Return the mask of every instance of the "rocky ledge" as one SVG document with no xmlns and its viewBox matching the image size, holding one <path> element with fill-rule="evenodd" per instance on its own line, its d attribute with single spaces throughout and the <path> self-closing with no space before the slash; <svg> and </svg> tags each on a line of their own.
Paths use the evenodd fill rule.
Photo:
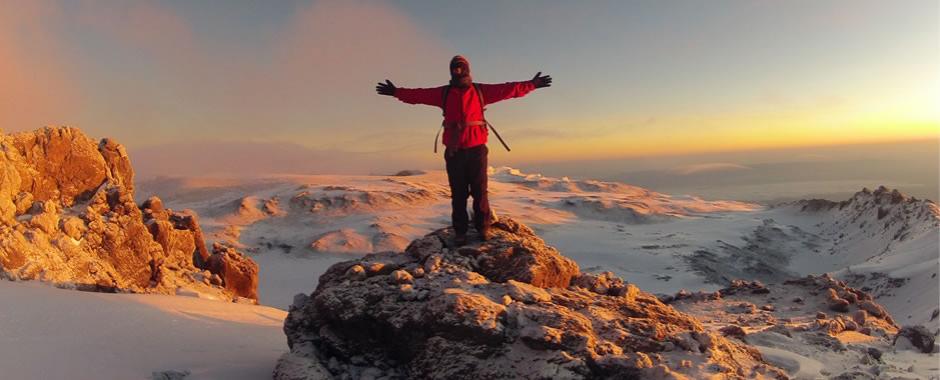
<svg viewBox="0 0 940 380">
<path fill-rule="evenodd" d="M 661 299 L 681 311 L 693 315 L 701 321 L 706 329 L 747 344 L 761 351 L 765 360 L 777 366 L 796 378 L 860 379 L 921 378 L 914 373 L 936 371 L 935 366 L 917 364 L 937 360 L 908 355 L 909 351 L 930 354 L 939 350 L 934 341 L 934 333 L 921 326 L 907 326 L 900 328 L 886 310 L 866 292 L 847 286 L 844 282 L 825 274 L 820 276 L 810 275 L 802 278 L 766 285 L 756 281 L 735 280 L 727 287 L 714 292 L 694 292 L 682 291 L 672 296 L 662 296 Z"/>
<path fill-rule="evenodd" d="M 357 260 L 338 263 L 326 271 L 312 295 L 297 294 L 284 327 L 291 350 L 281 358 L 273 375 L 277 380 L 389 378 L 470 379 L 526 378 L 530 379 L 643 378 L 787 378 L 783 371 L 765 362 L 758 350 L 705 329 L 696 318 L 679 311 L 607 272 L 600 275 L 581 273 L 577 264 L 546 244 L 527 227 L 506 217 L 494 224 L 495 237 L 488 242 L 454 248 L 452 229 L 441 229 L 412 242 L 404 252 L 371 254 Z"/>
<path fill-rule="evenodd" d="M 60 286 L 84 290 L 183 294 L 233 300 L 257 300 L 257 264 L 229 247 L 215 245 L 211 253 L 207 248 L 195 214 L 187 211 L 179 212 L 164 208 L 158 197 L 153 197 L 139 207 L 134 201 L 133 172 L 125 147 L 110 139 L 94 142 L 76 128 L 58 127 L 0 136 L 0 277 L 12 280 L 44 280 Z"/>
</svg>

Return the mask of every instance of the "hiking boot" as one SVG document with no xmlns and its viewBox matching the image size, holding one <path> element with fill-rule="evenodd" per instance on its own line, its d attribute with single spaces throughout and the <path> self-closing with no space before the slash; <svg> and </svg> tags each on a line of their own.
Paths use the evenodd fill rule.
<svg viewBox="0 0 940 380">
<path fill-rule="evenodd" d="M 456 246 L 463 246 L 467 244 L 467 238 L 466 234 L 457 234 L 454 239 L 454 242 Z"/>
<path fill-rule="evenodd" d="M 489 229 L 485 229 L 480 232 L 480 237 L 481 241 L 485 242 L 491 240 L 494 236 L 491 231 L 487 230 Z"/>
</svg>

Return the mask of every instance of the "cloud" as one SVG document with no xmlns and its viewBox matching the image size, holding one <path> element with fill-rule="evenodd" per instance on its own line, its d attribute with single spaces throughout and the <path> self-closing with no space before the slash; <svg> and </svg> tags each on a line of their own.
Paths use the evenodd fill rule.
<svg viewBox="0 0 940 380">
<path fill-rule="evenodd" d="M 415 128 L 407 119 L 388 122 L 391 109 L 402 105 L 374 95 L 374 83 L 388 77 L 400 80 L 398 84 L 417 81 L 433 68 L 438 68 L 440 83 L 445 79 L 449 52 L 435 36 L 421 29 L 404 13 L 389 4 L 323 1 L 299 5 L 281 24 L 265 25 L 266 31 L 222 23 L 213 24 L 211 32 L 217 37 L 232 28 L 247 29 L 265 37 L 242 43 L 217 43 L 203 35 L 197 36 L 189 20 L 172 7 L 155 3 L 130 3 L 113 7 L 96 6 L 98 2 L 88 1 L 80 19 L 101 33 L 103 38 L 117 40 L 121 48 L 132 51 L 134 61 L 142 60 L 148 64 L 122 73 L 102 73 L 110 78 L 118 76 L 127 80 L 109 82 L 111 97 L 108 106 L 99 107 L 100 119 L 114 125 L 140 125 L 132 134 L 132 144 L 138 141 L 169 143 L 183 135 L 198 139 L 239 136 L 255 141 L 300 141 L 309 146 L 327 147 L 355 143 L 365 150 L 374 150 L 392 142 L 387 129 Z M 369 136 L 386 135 L 384 139 L 370 141 Z M 149 125 L 141 125 L 141 114 Z"/>
<path fill-rule="evenodd" d="M 74 2 L 17 1 L 0 3 L 0 120 L 0 127 L 9 130 L 33 129 L 46 124 L 71 124 L 96 137 L 111 136 L 130 146 L 154 145 L 192 140 L 245 140 L 267 142 L 288 141 L 329 150 L 335 148 L 357 151 L 374 151 L 408 147 L 433 136 L 434 120 L 422 123 L 433 111 L 406 108 L 389 98 L 375 96 L 373 88 L 376 81 L 389 77 L 401 85 L 416 87 L 443 83 L 447 78 L 447 63 L 453 52 L 437 36 L 419 27 L 407 14 L 387 3 L 321 1 L 300 4 L 282 19 L 256 25 L 235 24 L 214 13 L 183 13 L 184 6 L 157 2 L 109 2 L 86 0 Z M 230 35 L 251 35 L 250 41 L 231 41 Z M 296 7 L 282 2 L 281 7 Z"/>
<path fill-rule="evenodd" d="M 339 126 L 354 126 L 342 130 L 348 137 L 350 132 L 364 134 L 383 134 L 382 129 L 408 127 L 408 121 L 389 121 L 387 116 L 393 108 L 403 106 L 373 93 L 375 83 L 389 77 L 400 86 L 417 87 L 444 83 L 447 78 L 447 63 L 452 53 L 436 36 L 420 28 L 404 13 L 389 5 L 378 2 L 351 2 L 319 1 L 299 7 L 273 43 L 269 64 L 262 66 L 261 71 L 250 76 L 241 91 L 233 92 L 244 95 L 235 99 L 239 106 L 262 110 L 259 114 L 268 120 L 277 120 L 284 125 L 297 125 L 296 120 L 288 116 L 302 110 L 316 109 L 317 113 L 306 118 L 318 122 L 304 127 L 336 132 Z"/>
<path fill-rule="evenodd" d="M 751 170 L 753 168 L 746 166 L 737 164 L 716 162 L 717 163 L 704 163 L 688 165 L 675 168 L 671 170 L 674 174 L 683 175 L 692 175 L 705 173 L 722 172 L 747 170 Z"/>
<path fill-rule="evenodd" d="M 803 154 L 798 154 L 793 157 L 795 161 L 823 161 L 832 160 L 832 157 L 829 155 L 818 153 L 805 153 Z"/>
<path fill-rule="evenodd" d="M 152 58 L 172 62 L 177 66 L 188 61 L 200 51 L 195 44 L 194 34 L 188 22 L 173 8 L 154 2 L 115 2 L 95 0 L 86 0 L 81 2 L 75 16 L 76 20 L 85 28 L 91 28 L 110 37 L 121 40 L 126 44 L 138 48 L 139 52 L 147 54 Z"/>
</svg>

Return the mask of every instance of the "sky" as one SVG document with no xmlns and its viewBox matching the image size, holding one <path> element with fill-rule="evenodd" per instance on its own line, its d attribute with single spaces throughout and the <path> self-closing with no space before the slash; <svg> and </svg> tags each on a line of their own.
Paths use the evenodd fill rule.
<svg viewBox="0 0 940 380">
<path fill-rule="evenodd" d="M 111 137 L 127 145 L 135 165 L 154 175 L 224 174 L 290 172 L 372 172 L 402 168 L 437 168 L 443 159 L 432 153 L 433 137 L 441 121 L 439 108 L 409 105 L 374 94 L 375 83 L 387 79 L 403 87 L 433 87 L 446 83 L 449 58 L 459 53 L 469 57 L 475 81 L 487 83 L 528 80 L 538 71 L 554 76 L 554 86 L 488 107 L 487 117 L 514 149 L 510 154 L 491 143 L 491 163 L 522 165 L 558 161 L 609 160 L 736 151 L 756 152 L 799 147 L 937 139 L 940 127 L 940 1 L 521 1 L 515 2 L 361 1 L 76 1 L 11 0 L 0 3 L 0 129 L 9 132 L 31 130 L 46 125 L 75 125 L 94 138 Z"/>
</svg>

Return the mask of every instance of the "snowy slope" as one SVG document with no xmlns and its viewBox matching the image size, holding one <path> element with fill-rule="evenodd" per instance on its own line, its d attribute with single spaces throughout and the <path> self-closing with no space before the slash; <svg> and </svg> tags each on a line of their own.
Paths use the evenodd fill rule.
<svg viewBox="0 0 940 380">
<path fill-rule="evenodd" d="M 927 201 L 914 201 L 886 190 L 863 192 L 844 202 L 804 201 L 773 207 L 733 201 L 710 201 L 691 196 L 672 196 L 626 184 L 541 176 L 503 167 L 490 170 L 491 202 L 497 214 L 508 214 L 535 228 L 541 237 L 590 271 L 612 271 L 647 291 L 670 294 L 681 289 L 714 290 L 739 277 L 774 282 L 803 275 L 833 272 L 859 288 L 868 287 L 903 324 L 928 322 L 938 305 L 938 217 L 936 205 Z M 157 191 L 171 208 L 192 208 L 200 214 L 210 239 L 235 241 L 246 249 L 261 266 L 260 287 L 261 303 L 286 309 L 294 293 L 310 291 L 320 273 L 332 263 L 369 252 L 402 249 L 409 241 L 433 229 L 449 224 L 449 201 L 445 172 L 435 171 L 408 176 L 277 176 L 248 180 L 178 180 L 143 184 L 140 196 Z"/>
<path fill-rule="evenodd" d="M 167 179 L 141 184 L 138 195 L 142 199 L 156 192 L 172 209 L 194 209 L 199 215 L 208 240 L 226 240 L 242 247 L 260 265 L 260 303 L 274 307 L 243 305 L 187 297 L 90 293 L 62 290 L 35 283 L 0 282 L 0 340 L 10 343 L 0 356 L 0 367 L 9 378 L 146 378 L 154 371 L 191 371 L 191 379 L 268 379 L 278 356 L 287 350 L 281 324 L 295 293 L 312 291 L 320 274 L 333 263 L 376 251 L 400 249 L 413 239 L 449 223 L 449 198 L 443 171 L 407 176 L 276 176 L 252 179 Z M 545 177 L 502 167 L 491 171 L 491 197 L 496 213 L 511 215 L 536 229 L 539 235 L 589 272 L 611 271 L 651 293 L 673 294 L 681 289 L 715 291 L 737 278 L 759 279 L 771 283 L 812 273 L 830 272 L 859 288 L 867 287 L 901 324 L 925 323 L 934 331 L 938 320 L 930 318 L 938 305 L 938 206 L 884 190 L 861 192 L 845 202 L 803 201 L 771 207 L 732 201 L 710 201 L 691 196 L 672 196 L 624 184 Z M 781 363 L 800 363 L 794 371 L 811 378 L 822 369 L 813 367 L 816 353 L 802 352 L 804 345 L 781 343 L 777 335 L 759 334 L 754 343 Z M 891 371 L 912 365 L 918 377 L 928 378 L 938 370 L 925 355 L 894 351 L 885 354 Z M 855 349 L 832 356 L 850 369 L 859 354 Z M 699 317 L 734 320 L 739 316 L 717 313 Z M 876 347 L 888 348 L 883 336 Z"/>
<path fill-rule="evenodd" d="M 261 268 L 259 292 L 262 304 L 286 308 L 294 294 L 311 290 L 319 274 L 331 264 L 355 255 L 386 250 L 402 250 L 412 239 L 450 223 L 450 205 L 445 173 L 438 171 L 412 176 L 281 176 L 247 180 L 185 180 L 163 181 L 142 184 L 139 197 L 158 192 L 170 208 L 196 210 L 208 239 L 231 241 L 253 255 Z M 689 271 L 680 256 L 688 249 L 716 236 L 734 237 L 737 233 L 728 234 L 726 224 L 738 225 L 740 219 L 749 220 L 760 206 L 740 202 L 708 201 L 688 196 L 676 197 L 622 184 L 593 181 L 575 181 L 525 174 L 510 168 L 491 169 L 490 192 L 495 213 L 508 214 L 532 226 L 549 242 L 590 269 L 612 270 L 653 292 L 672 292 L 682 287 L 697 288 L 707 286 L 701 277 Z"/>
<path fill-rule="evenodd" d="M 269 379 L 278 356 L 288 350 L 281 326 L 286 313 L 273 308 L 178 296 L 94 293 L 59 289 L 36 282 L 20 282 L 0 281 L 0 298 L 4 305 L 0 310 L 0 341 L 4 342 L 0 355 L 0 367 L 4 379 L 149 379 L 154 371 L 189 371 L 192 375 L 186 379 Z"/>
<path fill-rule="evenodd" d="M 798 265 L 804 273 L 813 270 L 832 271 L 838 277 L 846 279 L 851 285 L 868 289 L 890 310 L 895 312 L 895 318 L 901 323 L 921 324 L 931 320 L 935 312 L 940 312 L 937 304 L 940 299 L 940 290 L 938 242 L 940 238 L 940 208 L 933 202 L 911 198 L 882 187 L 874 191 L 862 190 L 848 200 L 837 203 L 802 201 L 789 206 L 793 209 L 799 207 L 801 216 L 817 220 L 818 234 L 832 242 L 823 254 L 802 259 Z"/>
</svg>

